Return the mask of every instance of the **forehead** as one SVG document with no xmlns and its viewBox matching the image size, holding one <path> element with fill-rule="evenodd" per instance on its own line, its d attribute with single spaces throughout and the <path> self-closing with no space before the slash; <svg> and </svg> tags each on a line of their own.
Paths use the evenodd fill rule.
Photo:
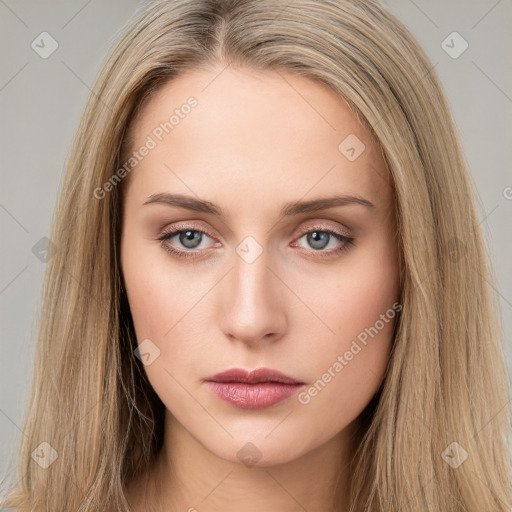
<svg viewBox="0 0 512 512">
<path fill-rule="evenodd" d="M 333 192 L 367 194 L 376 200 L 388 186 L 387 172 L 380 153 L 371 135 L 340 96 L 326 86 L 307 78 L 279 71 L 236 70 L 220 67 L 212 69 L 188 71 L 161 87 L 144 106 L 132 125 L 132 152 L 147 144 L 150 139 L 152 147 L 131 172 L 128 194 L 134 193 L 142 199 L 156 192 L 170 191 L 193 194 L 243 206 L 265 208 L 264 199 L 282 202 L 295 200 L 305 195 L 320 196 Z"/>
</svg>

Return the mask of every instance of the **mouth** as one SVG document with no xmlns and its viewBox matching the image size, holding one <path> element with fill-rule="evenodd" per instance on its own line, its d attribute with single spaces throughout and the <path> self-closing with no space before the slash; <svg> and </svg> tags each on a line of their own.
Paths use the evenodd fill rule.
<svg viewBox="0 0 512 512">
<path fill-rule="evenodd" d="M 225 402 L 235 407 L 245 409 L 260 409 L 274 405 L 295 394 L 305 383 L 276 370 L 265 368 L 259 368 L 251 371 L 240 369 L 231 369 L 208 377 L 204 380 L 212 393 Z"/>
</svg>

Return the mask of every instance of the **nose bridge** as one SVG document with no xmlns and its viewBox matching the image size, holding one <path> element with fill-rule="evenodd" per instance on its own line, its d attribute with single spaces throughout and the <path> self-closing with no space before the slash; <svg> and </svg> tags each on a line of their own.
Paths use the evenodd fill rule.
<svg viewBox="0 0 512 512">
<path fill-rule="evenodd" d="M 248 237 L 237 246 L 233 264 L 233 269 L 228 280 L 228 291 L 226 295 L 223 330 L 226 334 L 244 341 L 256 341 L 262 337 L 280 332 L 283 327 L 284 314 L 282 301 L 278 297 L 279 292 L 276 287 L 275 276 L 267 267 L 271 265 L 271 254 L 252 237 Z"/>
</svg>

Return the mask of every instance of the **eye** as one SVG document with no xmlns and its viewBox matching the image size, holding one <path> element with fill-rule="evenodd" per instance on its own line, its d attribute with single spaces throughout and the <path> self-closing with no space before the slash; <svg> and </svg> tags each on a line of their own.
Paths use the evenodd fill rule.
<svg viewBox="0 0 512 512">
<path fill-rule="evenodd" d="M 163 248 L 172 255 L 181 258 L 193 258 L 200 257 L 200 253 L 206 251 L 208 244 L 203 244 L 207 238 L 214 240 L 206 231 L 189 226 L 174 226 L 166 231 L 156 239 L 160 241 Z M 298 240 L 290 245 L 293 247 L 299 247 L 303 250 L 310 253 L 317 253 L 321 257 L 328 257 L 333 256 L 347 250 L 350 246 L 354 244 L 354 238 L 347 236 L 342 233 L 323 227 L 313 227 L 306 231 L 303 231 Z M 309 248 L 297 243 L 304 238 Z M 214 243 L 219 246 L 219 242 Z"/>
<path fill-rule="evenodd" d="M 354 243 L 354 239 L 334 230 L 318 227 L 304 232 L 292 246 L 297 246 L 304 248 L 298 241 L 305 238 L 305 243 L 316 252 L 320 253 L 322 257 L 328 257 L 346 250 Z M 305 249 L 310 252 L 307 246 Z"/>
<path fill-rule="evenodd" d="M 205 238 L 212 238 L 205 231 L 188 227 L 184 228 L 174 227 L 163 233 L 158 239 L 162 242 L 162 246 L 166 251 L 175 256 L 184 258 L 197 257 L 199 252 L 201 252 L 206 248 L 201 246 Z"/>
</svg>

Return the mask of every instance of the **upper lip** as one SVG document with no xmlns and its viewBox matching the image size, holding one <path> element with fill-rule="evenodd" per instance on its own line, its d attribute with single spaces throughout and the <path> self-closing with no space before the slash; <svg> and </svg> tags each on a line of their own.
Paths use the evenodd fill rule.
<svg viewBox="0 0 512 512">
<path fill-rule="evenodd" d="M 268 368 L 259 368 L 252 370 L 247 370 L 238 368 L 234 368 L 213 375 L 206 378 L 205 381 L 210 381 L 224 383 L 228 383 L 232 382 L 237 383 L 247 383 L 251 384 L 273 382 L 287 384 L 302 384 L 304 383 L 291 377 L 279 371 Z"/>
</svg>

